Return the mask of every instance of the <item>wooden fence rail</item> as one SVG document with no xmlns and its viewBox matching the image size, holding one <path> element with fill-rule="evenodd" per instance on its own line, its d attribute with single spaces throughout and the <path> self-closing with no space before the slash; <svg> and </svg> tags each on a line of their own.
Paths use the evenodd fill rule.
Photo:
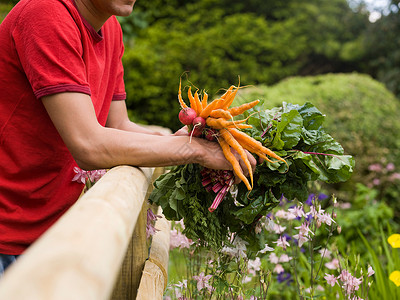
<svg viewBox="0 0 400 300">
<path fill-rule="evenodd" d="M 0 280 L 0 300 L 97 300 L 108 299 L 119 300 L 148 299 L 154 300 L 161 299 L 165 288 L 168 259 L 169 231 L 169 222 L 161 218 L 156 225 L 161 231 L 154 236 L 154 250 L 158 253 L 151 259 L 151 253 L 148 262 L 157 265 L 151 276 L 151 282 L 146 282 L 147 272 L 140 284 L 143 267 L 149 255 L 145 229 L 148 204 L 146 200 L 152 186 L 152 180 L 160 174 L 160 169 L 140 168 L 121 166 L 110 170 L 86 193 L 36 242 L 8 269 Z M 136 298 L 139 283 L 142 294 Z"/>
</svg>

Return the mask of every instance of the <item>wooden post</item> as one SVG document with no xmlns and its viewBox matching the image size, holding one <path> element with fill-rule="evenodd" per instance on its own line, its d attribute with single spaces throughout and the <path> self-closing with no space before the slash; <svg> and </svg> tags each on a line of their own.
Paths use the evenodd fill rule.
<svg viewBox="0 0 400 300">
<path fill-rule="evenodd" d="M 112 169 L 102 178 L 36 242 L 8 269 L 0 280 L 0 299 L 9 300 L 104 300 L 109 299 L 135 225 L 142 207 L 151 178 L 152 168 L 144 171 L 133 167 L 121 166 Z"/>
<path fill-rule="evenodd" d="M 126 253 L 124 261 L 120 271 L 118 279 L 115 285 L 111 300 L 135 300 L 137 296 L 137 292 L 145 262 L 149 255 L 149 245 L 147 242 L 146 233 L 147 211 L 150 207 L 147 201 L 144 201 L 141 213 L 135 227 L 130 244 Z M 160 176 L 164 172 L 164 168 L 155 168 L 153 173 L 152 182 Z M 150 183 L 145 199 L 147 200 L 153 189 L 153 185 Z"/>
<path fill-rule="evenodd" d="M 171 223 L 163 217 L 158 219 L 155 226 L 159 231 L 153 236 L 150 251 L 149 257 L 145 264 L 138 291 L 137 300 L 162 300 L 164 292 L 167 286 L 168 278 L 168 265 L 169 257 L 170 237 Z M 162 211 L 160 207 L 157 214 L 162 215 Z"/>
</svg>

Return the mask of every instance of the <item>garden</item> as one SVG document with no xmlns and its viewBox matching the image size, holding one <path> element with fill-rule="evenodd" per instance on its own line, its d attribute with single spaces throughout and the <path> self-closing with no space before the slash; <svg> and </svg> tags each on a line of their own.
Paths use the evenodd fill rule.
<svg viewBox="0 0 400 300">
<path fill-rule="evenodd" d="M 134 122 L 161 126 L 175 131 L 186 125 L 189 135 L 207 138 L 206 131 L 212 132 L 210 140 L 228 133 L 234 135 L 239 147 L 229 143 L 229 138 L 221 138 L 230 146 L 248 150 L 259 160 L 251 181 L 234 184 L 233 174 L 202 169 L 196 165 L 186 165 L 169 168 L 154 184 L 155 188 L 149 200 L 163 208 L 163 214 L 172 223 L 168 278 L 164 299 L 190 300 L 195 299 L 378 299 L 383 300 L 400 299 L 400 136 L 400 1 L 388 0 L 383 6 L 374 6 L 367 1 L 355 0 L 255 0 L 147 1 L 137 0 L 132 16 L 119 18 L 124 33 L 125 51 L 123 58 L 129 115 Z M 205 124 L 183 123 L 178 114 L 189 107 L 204 119 Z M 148 211 L 148 240 L 158 233 L 152 226 L 158 216 Z M 17 1 L 1 1 L 0 6 L 0 22 Z M 210 119 L 217 119 L 228 113 L 223 124 Z M 212 108 L 206 115 L 207 106 L 219 102 Z"/>
</svg>

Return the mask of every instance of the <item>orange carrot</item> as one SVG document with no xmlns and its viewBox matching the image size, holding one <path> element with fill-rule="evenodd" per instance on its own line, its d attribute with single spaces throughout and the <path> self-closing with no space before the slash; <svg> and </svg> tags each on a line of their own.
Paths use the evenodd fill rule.
<svg viewBox="0 0 400 300">
<path fill-rule="evenodd" d="M 196 91 L 194 95 L 194 100 L 196 104 L 197 110 L 197 115 L 201 115 L 200 114 L 203 109 L 202 104 L 199 98 L 198 92 Z"/>
<path fill-rule="evenodd" d="M 178 94 L 178 98 L 181 108 L 184 109 L 189 107 L 185 104 L 185 103 L 182 98 L 181 91 L 181 79 L 180 81 Z"/>
<path fill-rule="evenodd" d="M 221 137 L 235 150 L 236 150 L 244 162 L 246 166 L 248 169 L 251 182 L 251 187 L 253 187 L 253 174 L 251 165 L 249 160 L 247 156 L 247 154 L 243 148 L 230 133 L 227 129 L 221 129 L 219 132 Z M 247 188 L 250 190 L 253 188 Z"/>
<path fill-rule="evenodd" d="M 248 129 L 253 128 L 253 126 L 248 124 L 238 124 L 234 123 L 234 124 L 228 126 L 225 128 L 231 128 L 244 129 Z"/>
<path fill-rule="evenodd" d="M 205 119 L 209 117 L 210 113 L 224 100 L 219 98 L 214 100 L 206 106 L 207 107 L 203 109 L 200 115 L 201 117 Z"/>
<path fill-rule="evenodd" d="M 233 89 L 235 86 L 233 85 L 231 85 L 228 89 L 221 97 L 221 99 L 225 99 L 231 94 Z"/>
<path fill-rule="evenodd" d="M 232 119 L 234 119 L 233 118 L 229 112 L 229 111 L 222 109 L 215 109 L 210 113 L 210 117 L 217 118 L 223 118 L 227 120 Z"/>
<path fill-rule="evenodd" d="M 262 143 L 256 140 L 244 133 L 234 128 L 228 128 L 229 131 L 235 139 L 239 140 L 242 146 L 247 144 L 248 145 L 252 147 L 256 150 L 269 156 L 274 158 L 287 164 L 287 162 L 282 158 L 269 149 L 263 146 Z"/>
<path fill-rule="evenodd" d="M 226 99 L 226 100 L 221 108 L 226 110 L 227 109 L 228 109 L 234 100 L 235 97 L 239 89 L 239 87 L 235 89 L 236 90 L 232 92 Z"/>
<path fill-rule="evenodd" d="M 202 103 L 202 109 L 205 109 L 208 103 L 207 104 L 208 99 L 208 95 L 205 91 L 203 96 Z"/>
<path fill-rule="evenodd" d="M 239 163 L 231 152 L 229 144 L 221 137 L 219 137 L 218 140 L 225 157 L 232 166 L 235 173 L 245 184 L 249 191 L 250 190 L 252 189 L 247 179 L 244 175 L 242 171 Z"/>
<path fill-rule="evenodd" d="M 246 119 L 235 121 L 228 121 L 222 118 L 216 118 L 208 117 L 206 120 L 206 124 L 211 127 L 215 129 L 221 129 L 226 128 L 231 126 L 235 126 L 246 121 Z"/>
<path fill-rule="evenodd" d="M 198 112 L 197 108 L 197 104 L 191 92 L 191 88 L 189 85 L 188 92 L 188 96 L 190 103 L 190 107 L 196 111 L 196 113 Z"/>
<path fill-rule="evenodd" d="M 256 100 L 249 103 L 245 103 L 239 106 L 228 109 L 232 116 L 236 116 L 241 114 L 246 111 L 252 108 L 260 102 L 260 100 Z"/>
</svg>

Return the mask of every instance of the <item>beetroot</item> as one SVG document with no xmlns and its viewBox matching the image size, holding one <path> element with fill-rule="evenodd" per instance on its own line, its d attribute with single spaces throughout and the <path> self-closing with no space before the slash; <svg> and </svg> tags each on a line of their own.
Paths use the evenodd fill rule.
<svg viewBox="0 0 400 300">
<path fill-rule="evenodd" d="M 197 116 L 197 114 L 195 110 L 191 108 L 187 107 L 189 108 L 182 109 L 179 113 L 179 116 L 178 116 L 181 123 L 185 125 L 189 125 L 193 123 L 193 121 Z"/>
</svg>

